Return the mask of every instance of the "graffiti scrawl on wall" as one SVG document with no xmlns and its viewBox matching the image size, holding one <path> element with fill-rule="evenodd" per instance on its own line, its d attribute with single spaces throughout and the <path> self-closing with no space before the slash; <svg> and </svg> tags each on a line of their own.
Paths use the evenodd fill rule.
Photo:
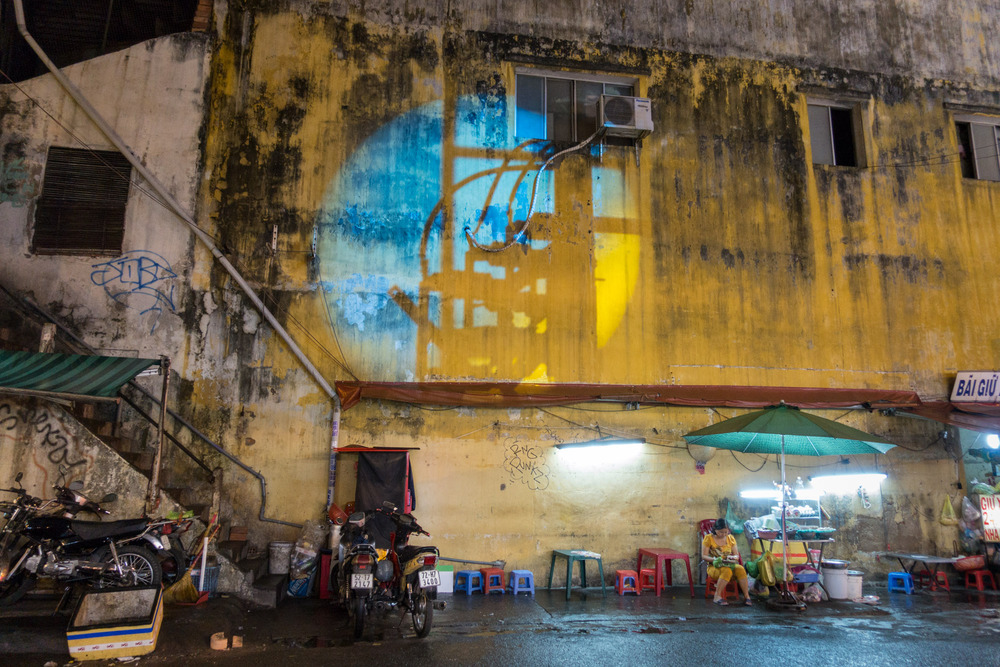
<svg viewBox="0 0 1000 667">
<path fill-rule="evenodd" d="M 146 250 L 128 251 L 115 259 L 92 266 L 91 280 L 96 285 L 103 287 L 111 298 L 139 311 L 143 314 L 152 312 L 156 314 L 153 320 L 151 332 L 156 328 L 160 315 L 164 308 L 174 311 L 174 286 L 168 282 L 177 276 L 167 260 L 157 253 Z"/>
<path fill-rule="evenodd" d="M 512 482 L 520 482 L 528 486 L 533 491 L 546 489 L 549 484 L 549 469 L 545 462 L 544 454 L 540 448 L 525 446 L 516 438 L 509 437 L 505 439 L 504 467 L 509 473 Z"/>
<path fill-rule="evenodd" d="M 9 202 L 16 208 L 22 207 L 37 194 L 37 183 L 31 178 L 23 158 L 15 158 L 10 160 L 0 161 L 0 203 Z"/>
<path fill-rule="evenodd" d="M 59 422 L 47 410 L 37 407 L 21 407 L 6 402 L 0 404 L 0 439 L 15 439 L 14 433 L 19 429 L 25 429 L 36 445 L 33 449 L 33 461 L 47 476 L 49 472 L 56 472 L 62 467 L 69 471 L 67 476 L 71 479 L 81 477 L 92 462 L 77 453 L 74 444 Z"/>
</svg>

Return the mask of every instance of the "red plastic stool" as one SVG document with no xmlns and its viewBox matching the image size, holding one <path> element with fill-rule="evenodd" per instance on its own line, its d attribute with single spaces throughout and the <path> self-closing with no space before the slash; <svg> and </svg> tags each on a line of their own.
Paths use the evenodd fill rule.
<svg viewBox="0 0 1000 667">
<path fill-rule="evenodd" d="M 997 591 L 997 586 L 994 578 L 992 574 L 989 570 L 981 569 L 979 570 L 969 571 L 965 573 L 965 588 L 971 588 L 975 587 L 978 591 L 984 591 L 984 582 L 988 580 L 992 589 Z M 970 577 L 974 578 L 975 580 L 974 584 L 970 584 Z"/>
<path fill-rule="evenodd" d="M 726 587 L 722 597 L 726 599 L 730 597 L 738 597 L 739 595 L 737 582 L 734 580 L 730 580 Z M 711 577 L 707 577 L 706 584 L 706 598 L 713 598 L 715 594 L 717 586 L 717 580 Z"/>
<path fill-rule="evenodd" d="M 651 568 L 643 568 L 639 573 L 640 587 L 639 585 L 640 590 L 656 590 L 655 581 L 655 570 Z"/>
<path fill-rule="evenodd" d="M 623 595 L 627 593 L 632 593 L 639 595 L 640 591 L 638 584 L 639 579 L 637 573 L 633 570 L 616 570 L 616 579 L 615 590 L 619 595 Z"/>
<path fill-rule="evenodd" d="M 483 590 L 484 594 L 488 595 L 493 592 L 505 593 L 504 573 L 503 569 L 497 568 L 482 568 L 480 571 L 482 575 L 484 588 Z"/>
<path fill-rule="evenodd" d="M 939 570 L 934 573 L 934 578 L 932 581 L 932 574 L 927 570 L 922 570 L 914 574 L 915 583 L 923 587 L 929 587 L 933 590 L 939 586 L 950 592 L 950 586 L 948 581 L 947 574 L 943 571 Z"/>
</svg>

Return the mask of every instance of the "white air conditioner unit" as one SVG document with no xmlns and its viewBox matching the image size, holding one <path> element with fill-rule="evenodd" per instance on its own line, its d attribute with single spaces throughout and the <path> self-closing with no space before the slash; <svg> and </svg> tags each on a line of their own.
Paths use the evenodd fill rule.
<svg viewBox="0 0 1000 667">
<path fill-rule="evenodd" d="M 602 95 L 599 102 L 598 115 L 600 125 L 604 136 L 622 137 L 636 139 L 641 139 L 648 135 L 653 129 L 650 100 L 646 98 L 612 95 Z"/>
</svg>

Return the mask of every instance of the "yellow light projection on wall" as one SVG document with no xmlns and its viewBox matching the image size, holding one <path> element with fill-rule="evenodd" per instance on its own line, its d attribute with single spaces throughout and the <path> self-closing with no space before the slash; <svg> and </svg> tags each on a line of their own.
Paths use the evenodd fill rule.
<svg viewBox="0 0 1000 667">
<path fill-rule="evenodd" d="M 596 303 L 596 325 L 597 345 L 599 349 L 606 345 L 620 325 L 635 290 L 638 276 L 640 240 L 637 234 L 600 233 L 595 235 L 594 258 L 595 256 L 594 279 Z"/>
</svg>

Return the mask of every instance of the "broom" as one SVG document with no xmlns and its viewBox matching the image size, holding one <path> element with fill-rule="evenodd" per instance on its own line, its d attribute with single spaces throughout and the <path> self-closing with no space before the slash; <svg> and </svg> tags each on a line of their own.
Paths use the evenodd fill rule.
<svg viewBox="0 0 1000 667">
<path fill-rule="evenodd" d="M 165 590 L 163 596 L 164 602 L 168 604 L 174 603 L 179 604 L 197 604 L 207 597 L 207 593 L 199 592 L 192 580 L 190 567 L 188 567 L 182 576 Z M 219 530 L 219 525 L 207 529 L 201 545 L 191 562 L 197 563 L 209 542 Z"/>
</svg>

